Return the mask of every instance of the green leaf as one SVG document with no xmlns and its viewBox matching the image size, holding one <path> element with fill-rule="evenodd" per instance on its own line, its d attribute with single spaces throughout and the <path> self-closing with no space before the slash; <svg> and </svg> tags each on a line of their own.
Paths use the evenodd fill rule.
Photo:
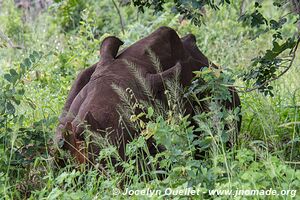
<svg viewBox="0 0 300 200">
<path fill-rule="evenodd" d="M 153 108 L 151 107 L 149 107 L 147 111 L 147 118 L 151 118 L 153 116 L 154 112 Z"/>
<path fill-rule="evenodd" d="M 11 76 L 18 76 L 18 74 L 15 69 L 10 69 L 10 72 Z"/>
<path fill-rule="evenodd" d="M 9 100 L 6 104 L 7 115 L 8 114 L 14 114 L 15 112 L 15 108 L 11 102 Z"/>
<path fill-rule="evenodd" d="M 22 71 L 25 71 L 26 69 L 26 67 L 23 62 L 22 64 L 21 62 L 20 67 Z"/>
<path fill-rule="evenodd" d="M 257 9 L 256 11 L 251 14 L 252 19 L 251 20 L 251 26 L 253 27 L 257 27 L 258 29 L 261 25 L 266 24 L 268 23 L 265 17 L 259 12 L 258 11 Z"/>
<path fill-rule="evenodd" d="M 40 54 L 36 51 L 33 51 L 32 55 L 36 58 L 40 58 Z"/>
<path fill-rule="evenodd" d="M 26 68 L 30 68 L 30 67 L 32 64 L 29 58 L 26 58 L 23 63 L 26 67 Z"/>
<path fill-rule="evenodd" d="M 14 101 L 16 105 L 20 105 L 21 101 L 19 99 L 15 98 L 11 99 Z"/>
<path fill-rule="evenodd" d="M 44 53 L 41 51 L 39 51 L 38 54 L 39 54 L 39 58 L 41 58 L 42 57 Z"/>
<path fill-rule="evenodd" d="M 19 78 L 19 74 L 17 73 L 15 69 L 10 69 L 11 82 L 13 83 L 17 83 L 16 82 Z"/>
<path fill-rule="evenodd" d="M 10 74 L 4 74 L 4 77 L 8 82 L 13 83 L 13 82 L 12 78 Z"/>
<path fill-rule="evenodd" d="M 17 93 L 22 96 L 24 95 L 25 91 L 23 88 L 19 90 L 18 91 Z"/>
<path fill-rule="evenodd" d="M 36 60 L 34 55 L 32 53 L 29 57 L 32 63 L 34 63 Z"/>
</svg>

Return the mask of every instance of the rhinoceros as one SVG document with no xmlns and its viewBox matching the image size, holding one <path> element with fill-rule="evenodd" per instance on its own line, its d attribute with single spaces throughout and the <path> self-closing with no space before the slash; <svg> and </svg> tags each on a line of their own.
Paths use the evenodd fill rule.
<svg viewBox="0 0 300 200">
<path fill-rule="evenodd" d="M 196 44 L 196 39 L 193 34 L 189 34 L 182 38 L 177 35 L 176 31 L 168 27 L 160 27 L 150 35 L 138 41 L 119 53 L 119 48 L 123 43 L 119 38 L 112 36 L 105 38 L 102 43 L 100 49 L 100 61 L 88 68 L 82 71 L 74 82 L 68 96 L 61 115 L 59 119 L 59 124 L 57 128 L 56 141 L 64 140 L 62 148 L 70 151 L 71 155 L 75 157 L 79 163 L 84 163 L 93 159 L 91 155 L 99 154 L 100 149 L 95 147 L 86 149 L 83 135 L 84 127 L 82 121 L 89 125 L 89 129 L 100 134 L 99 130 L 105 130 L 110 127 L 112 131 L 107 137 L 111 144 L 117 145 L 118 150 L 121 158 L 126 159 L 125 152 L 126 144 L 132 140 L 132 135 L 122 129 L 120 122 L 120 116 L 116 107 L 121 103 L 120 97 L 111 86 L 114 85 L 124 89 L 130 88 L 136 93 L 138 98 L 145 100 L 147 99 L 144 94 L 140 92 L 139 84 L 127 65 L 133 62 L 137 67 L 141 76 L 150 86 L 157 99 L 164 100 L 160 94 L 164 92 L 164 88 L 163 81 L 172 77 L 180 71 L 180 83 L 184 86 L 189 86 L 194 76 L 193 71 L 200 70 L 204 67 L 211 66 L 217 68 L 217 66 L 209 61 L 205 55 L 199 50 Z M 240 106 L 240 98 L 234 90 L 230 90 L 232 95 L 232 101 L 225 104 L 227 108 L 235 108 Z M 161 70 L 159 73 L 149 55 L 149 48 L 157 56 L 161 64 Z M 193 114 L 187 105 L 186 114 Z M 240 126 L 240 122 L 238 122 L 238 130 Z"/>
</svg>

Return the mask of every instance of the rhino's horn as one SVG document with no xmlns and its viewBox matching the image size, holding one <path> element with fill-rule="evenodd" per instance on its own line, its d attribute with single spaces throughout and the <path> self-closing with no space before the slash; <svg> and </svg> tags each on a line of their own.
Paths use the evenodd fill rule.
<svg viewBox="0 0 300 200">
<path fill-rule="evenodd" d="M 115 59 L 115 56 L 116 58 L 120 46 L 124 44 L 120 39 L 114 36 L 109 36 L 104 39 L 101 45 L 100 50 L 101 62 L 104 63 L 109 62 Z"/>
</svg>

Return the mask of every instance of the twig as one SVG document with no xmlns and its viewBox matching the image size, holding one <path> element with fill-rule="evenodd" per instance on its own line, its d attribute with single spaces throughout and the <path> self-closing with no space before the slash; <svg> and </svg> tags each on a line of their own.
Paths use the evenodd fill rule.
<svg viewBox="0 0 300 200">
<path fill-rule="evenodd" d="M 295 162 L 289 161 L 285 161 L 286 164 L 291 164 L 300 165 L 300 162 Z"/>
<path fill-rule="evenodd" d="M 7 41 L 8 45 L 12 48 L 23 49 L 24 47 L 17 45 L 16 45 L 12 42 L 8 36 L 6 36 L 0 29 L 0 37 Z"/>
<path fill-rule="evenodd" d="M 241 2 L 240 9 L 240 16 L 244 15 L 245 14 L 246 0 L 244 0 Z"/>
<path fill-rule="evenodd" d="M 121 14 L 121 12 L 116 3 L 114 0 L 112 0 L 113 3 L 117 11 L 120 21 L 121 29 L 123 34 L 125 34 L 124 26 L 124 22 L 123 18 Z"/>
<path fill-rule="evenodd" d="M 285 123 L 278 126 L 281 127 L 287 127 L 291 125 L 296 125 L 300 124 L 300 122 L 287 122 L 289 123 Z"/>
</svg>

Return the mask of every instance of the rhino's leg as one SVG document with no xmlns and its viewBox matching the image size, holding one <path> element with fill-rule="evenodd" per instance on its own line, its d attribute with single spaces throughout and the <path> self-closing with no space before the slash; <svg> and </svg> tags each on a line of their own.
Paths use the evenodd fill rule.
<svg viewBox="0 0 300 200">
<path fill-rule="evenodd" d="M 109 112 L 109 114 L 104 112 L 100 115 L 100 119 L 95 113 L 93 115 L 94 110 L 85 112 L 84 109 L 78 113 L 79 118 L 83 117 L 81 121 L 74 120 L 72 123 L 72 132 L 75 138 L 76 143 L 81 145 L 80 150 L 72 153 L 77 159 L 78 161 L 83 160 L 83 156 L 85 159 L 85 162 L 89 162 L 94 163 L 96 158 L 99 154 L 102 147 L 98 142 L 101 137 L 107 137 L 108 141 L 115 146 L 119 146 L 119 142 L 120 138 L 124 138 L 127 142 L 128 139 L 126 135 L 118 135 L 115 129 L 112 133 L 105 132 L 108 130 L 107 127 L 114 127 L 109 123 L 111 116 Z M 90 139 L 87 139 L 83 134 L 85 129 L 87 128 L 97 134 L 89 135 Z M 81 157 L 77 158 L 75 152 L 84 152 L 84 156 L 81 153 Z M 124 158 L 123 154 L 121 152 L 120 157 Z M 89 127 L 84 126 L 89 124 Z"/>
<path fill-rule="evenodd" d="M 72 142 L 74 142 L 73 139 L 69 137 L 71 136 L 65 136 L 72 132 L 72 126 L 70 126 L 71 122 L 75 119 L 82 104 L 86 98 L 86 96 L 87 90 L 83 88 L 83 90 L 82 88 L 74 99 L 72 99 L 72 103 L 71 105 L 67 105 L 68 102 L 66 103 L 64 113 L 60 116 L 59 123 L 58 128 L 57 126 L 56 134 L 54 139 L 56 144 L 60 147 L 66 149 L 71 149 L 64 142 L 68 142 L 74 145 L 76 144 Z M 78 88 L 73 88 L 74 90 L 70 93 L 75 92 L 75 90 L 80 88 L 76 87 Z M 70 100 L 70 98 L 67 99 Z M 69 132 L 69 133 L 66 132 L 70 131 Z"/>
<path fill-rule="evenodd" d="M 73 155 L 77 161 L 77 162 L 82 163 L 86 163 L 87 159 L 87 155 L 85 147 L 84 141 L 82 141 L 78 140 L 72 130 L 72 126 L 70 122 L 67 122 L 64 128 L 65 129 L 64 134 L 65 141 L 64 144 L 64 148 L 70 151 L 71 155 Z"/>
<path fill-rule="evenodd" d="M 92 162 L 91 157 L 92 156 L 88 155 L 92 153 L 88 151 L 87 145 L 82 134 L 85 129 L 84 124 L 88 124 L 94 129 L 92 130 L 96 130 L 98 126 L 98 123 L 93 116 L 91 112 L 88 111 L 82 119 L 83 120 L 80 120 L 76 118 L 71 122 L 68 121 L 63 127 L 63 131 L 62 132 L 64 140 L 63 147 L 65 149 L 70 151 L 71 155 L 73 155 L 75 159 L 76 158 L 77 162 L 82 163 Z M 80 115 L 76 117 L 80 118 Z M 89 145 L 92 146 L 94 145 Z"/>
<path fill-rule="evenodd" d="M 124 44 L 123 43 L 120 39 L 114 36 L 110 36 L 106 38 L 105 38 L 102 43 L 100 49 L 101 63 L 99 64 L 104 64 L 112 62 L 114 60 L 118 53 L 119 47 Z"/>
<path fill-rule="evenodd" d="M 199 70 L 203 67 L 213 66 L 213 67 L 217 68 L 217 67 L 214 63 L 210 62 L 206 56 L 201 52 L 197 46 L 196 42 L 196 38 L 193 34 L 189 34 L 180 39 L 186 51 L 190 54 L 193 59 L 195 59 L 194 64 L 198 64 L 196 66 L 192 66 L 193 71 L 195 70 Z"/>
</svg>

